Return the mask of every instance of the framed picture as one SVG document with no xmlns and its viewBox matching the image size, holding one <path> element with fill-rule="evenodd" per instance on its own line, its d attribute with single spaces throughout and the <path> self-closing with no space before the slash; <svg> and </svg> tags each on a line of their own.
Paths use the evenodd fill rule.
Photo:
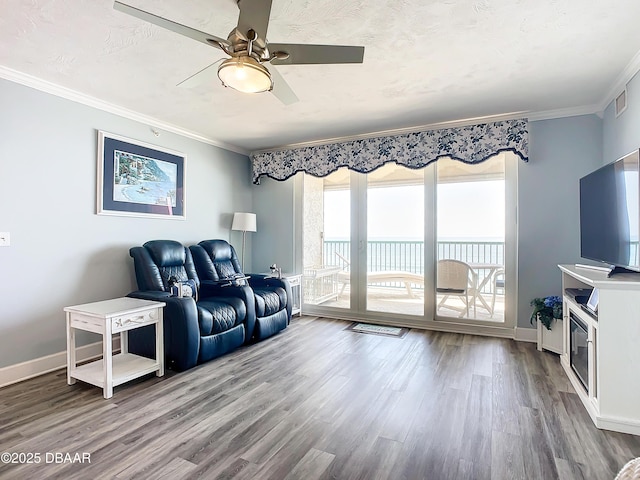
<svg viewBox="0 0 640 480">
<path fill-rule="evenodd" d="M 186 158 L 184 154 L 98 130 L 97 201 L 97 214 L 110 215 L 137 216 L 185 220 L 185 164 Z"/>
</svg>

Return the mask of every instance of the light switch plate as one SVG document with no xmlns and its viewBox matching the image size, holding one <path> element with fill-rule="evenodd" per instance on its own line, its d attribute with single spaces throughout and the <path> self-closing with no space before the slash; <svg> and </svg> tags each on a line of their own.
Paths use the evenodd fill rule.
<svg viewBox="0 0 640 480">
<path fill-rule="evenodd" d="M 10 232 L 0 232 L 0 247 L 6 246 L 10 246 Z"/>
</svg>

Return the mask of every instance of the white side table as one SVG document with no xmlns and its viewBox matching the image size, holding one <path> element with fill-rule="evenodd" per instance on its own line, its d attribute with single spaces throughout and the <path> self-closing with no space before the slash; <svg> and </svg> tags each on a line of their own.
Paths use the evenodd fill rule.
<svg viewBox="0 0 640 480">
<path fill-rule="evenodd" d="M 74 306 L 65 307 L 67 335 L 67 381 L 70 386 L 78 380 L 103 388 L 105 399 L 111 398 L 113 394 L 113 387 L 153 372 L 158 376 L 164 376 L 163 319 L 163 309 L 165 303 L 126 297 Z M 75 330 L 84 330 L 102 335 L 103 351 L 103 358 L 83 365 L 76 365 Z M 128 331 L 148 325 L 155 325 L 156 339 L 156 356 L 155 360 L 128 353 Z M 112 350 L 112 336 L 116 333 L 120 333 L 121 345 L 121 353 L 114 356 Z"/>
<path fill-rule="evenodd" d="M 282 277 L 288 279 L 292 292 L 292 302 L 293 306 L 292 311 L 292 315 L 299 314 L 301 317 L 302 313 L 301 307 L 302 305 L 302 274 L 293 274 L 283 273 Z"/>
</svg>

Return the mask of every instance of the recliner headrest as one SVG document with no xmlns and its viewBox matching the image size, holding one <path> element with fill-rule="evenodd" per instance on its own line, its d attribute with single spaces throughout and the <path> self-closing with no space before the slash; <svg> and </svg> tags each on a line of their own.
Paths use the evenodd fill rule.
<svg viewBox="0 0 640 480">
<path fill-rule="evenodd" d="M 186 256 L 185 247 L 179 242 L 172 240 L 153 240 L 147 242 L 143 245 L 149 252 L 155 264 L 161 267 L 166 267 L 181 266 L 185 264 Z"/>
<path fill-rule="evenodd" d="M 203 247 L 207 253 L 214 262 L 218 262 L 231 260 L 233 257 L 233 251 L 231 245 L 227 242 L 223 240 L 207 240 L 199 242 L 199 245 Z"/>
</svg>

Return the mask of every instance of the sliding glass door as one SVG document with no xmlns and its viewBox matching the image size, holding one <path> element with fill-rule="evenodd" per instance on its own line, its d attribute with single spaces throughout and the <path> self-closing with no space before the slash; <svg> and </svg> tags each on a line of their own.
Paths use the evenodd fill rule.
<svg viewBox="0 0 640 480">
<path fill-rule="evenodd" d="M 304 293 L 306 312 L 417 324 L 442 321 L 505 328 L 513 325 L 514 321 L 507 314 L 515 277 L 515 180 L 509 172 L 515 170 L 515 158 L 502 154 L 481 163 L 470 165 L 447 159 L 441 159 L 422 169 L 411 169 L 390 163 L 368 174 L 362 174 L 342 169 L 324 178 L 302 175 Z"/>
<path fill-rule="evenodd" d="M 424 316 L 424 170 L 414 170 L 392 163 L 386 165 L 367 175 L 366 195 L 367 205 L 366 266 L 367 270 L 366 285 L 366 309 L 370 311 L 407 315 Z"/>
<path fill-rule="evenodd" d="M 505 155 L 499 155 L 477 165 L 470 165 L 448 159 L 441 159 L 437 164 L 437 252 L 436 315 L 445 318 L 497 322 L 504 322 L 505 291 L 507 287 L 505 280 L 505 197 L 506 193 L 505 172 Z"/>
</svg>

